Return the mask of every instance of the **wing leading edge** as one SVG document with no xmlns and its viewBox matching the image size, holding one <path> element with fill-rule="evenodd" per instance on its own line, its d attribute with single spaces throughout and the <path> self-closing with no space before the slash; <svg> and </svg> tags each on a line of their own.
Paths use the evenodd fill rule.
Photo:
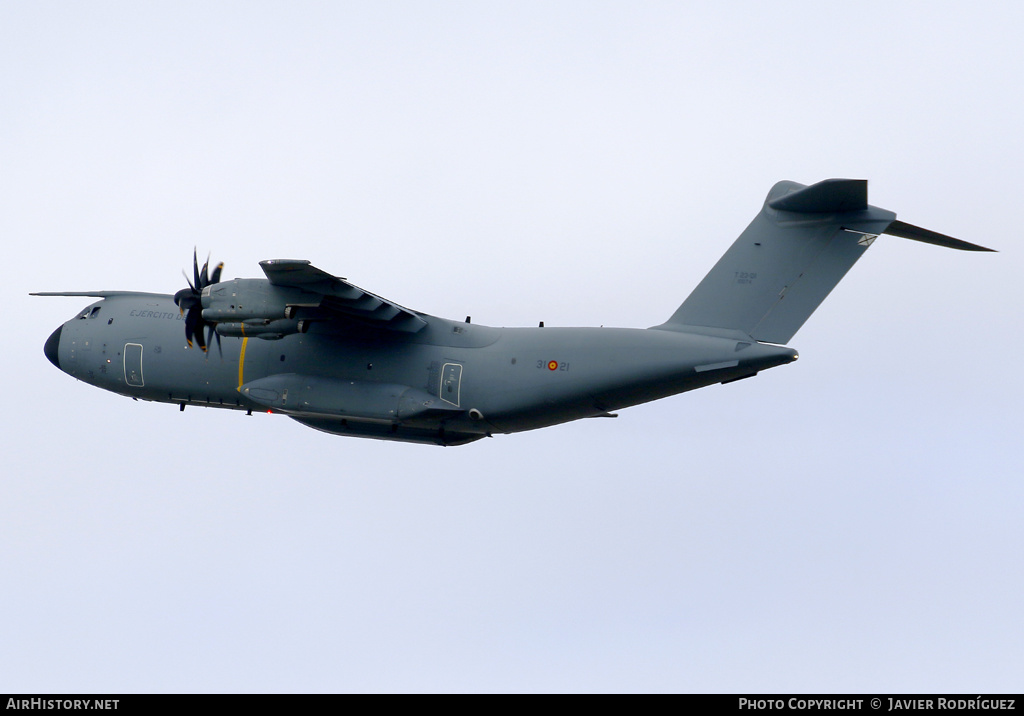
<svg viewBox="0 0 1024 716">
<path fill-rule="evenodd" d="M 419 314 L 398 304 L 369 292 L 313 266 L 308 260 L 277 259 L 259 262 L 271 285 L 319 294 L 322 298 L 316 308 L 332 316 L 350 319 L 380 328 L 415 334 L 428 324 Z"/>
</svg>

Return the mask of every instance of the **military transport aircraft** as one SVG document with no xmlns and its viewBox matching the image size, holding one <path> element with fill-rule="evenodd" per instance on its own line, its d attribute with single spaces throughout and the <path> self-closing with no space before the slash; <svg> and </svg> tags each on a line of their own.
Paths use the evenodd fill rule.
<svg viewBox="0 0 1024 716">
<path fill-rule="evenodd" d="M 882 234 L 966 250 L 991 250 L 898 221 L 895 213 L 868 205 L 865 180 L 831 179 L 808 186 L 783 180 L 772 188 L 759 214 L 666 323 L 648 328 L 496 328 L 439 318 L 406 308 L 320 270 L 304 260 L 266 260 L 260 264 L 267 278 L 220 281 L 222 266 L 199 268 L 195 257 L 190 285 L 173 295 L 127 291 L 36 293 L 45 296 L 86 296 L 100 299 L 55 330 L 43 346 L 46 357 L 59 369 L 90 384 L 133 398 L 163 402 L 285 414 L 305 425 L 333 434 L 443 445 L 460 445 L 497 433 L 515 433 L 588 417 L 614 417 L 612 411 L 710 385 L 752 377 L 762 370 L 795 361 L 799 354 L 785 345 L 873 241 Z"/>
</svg>

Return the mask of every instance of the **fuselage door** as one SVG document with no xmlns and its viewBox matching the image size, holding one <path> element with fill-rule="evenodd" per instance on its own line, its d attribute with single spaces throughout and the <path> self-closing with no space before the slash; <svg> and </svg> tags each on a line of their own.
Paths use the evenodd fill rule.
<svg viewBox="0 0 1024 716">
<path fill-rule="evenodd" d="M 460 390 L 463 365 L 456 363 L 446 363 L 442 366 L 439 396 L 442 400 L 451 404 L 457 407 L 460 405 Z"/>
<path fill-rule="evenodd" d="M 136 343 L 127 343 L 124 348 L 123 354 L 124 360 L 124 372 L 126 384 L 131 387 L 144 387 L 142 367 L 142 361 L 143 345 Z"/>
</svg>

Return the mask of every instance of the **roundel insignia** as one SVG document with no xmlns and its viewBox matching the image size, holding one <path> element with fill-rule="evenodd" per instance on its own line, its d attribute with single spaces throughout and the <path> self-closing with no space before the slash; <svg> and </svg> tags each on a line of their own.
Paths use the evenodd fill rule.
<svg viewBox="0 0 1024 716">
<path fill-rule="evenodd" d="M 548 362 L 547 366 L 549 370 L 554 371 L 558 369 L 558 362 L 553 360 L 552 360 Z"/>
</svg>

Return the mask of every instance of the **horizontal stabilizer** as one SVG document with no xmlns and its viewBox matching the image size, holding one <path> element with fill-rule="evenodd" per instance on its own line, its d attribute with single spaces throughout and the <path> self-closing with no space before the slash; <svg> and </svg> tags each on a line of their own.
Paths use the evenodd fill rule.
<svg viewBox="0 0 1024 716">
<path fill-rule="evenodd" d="M 828 179 L 767 201 L 768 206 L 774 210 L 804 213 L 829 213 L 867 210 L 867 180 Z"/>
<path fill-rule="evenodd" d="M 883 231 L 887 235 L 933 244 L 954 249 L 970 251 L 995 252 L 995 250 L 954 238 L 900 221 L 895 220 Z"/>
</svg>

